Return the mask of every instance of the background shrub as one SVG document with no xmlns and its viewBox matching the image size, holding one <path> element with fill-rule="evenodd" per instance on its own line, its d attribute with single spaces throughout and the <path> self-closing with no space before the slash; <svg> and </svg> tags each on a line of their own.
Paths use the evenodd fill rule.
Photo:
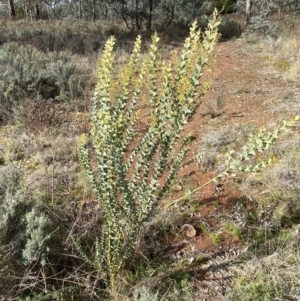
<svg viewBox="0 0 300 301">
<path fill-rule="evenodd" d="M 69 55 L 63 52 L 59 53 L 45 53 L 38 51 L 33 46 L 21 46 L 15 43 L 6 43 L 0 50 L 0 120 L 6 121 L 13 116 L 13 109 L 21 105 L 25 99 L 38 97 L 44 100 L 53 100 L 65 102 L 80 96 L 84 85 L 83 83 L 86 78 L 84 74 L 74 63 L 70 62 Z"/>
<path fill-rule="evenodd" d="M 255 32 L 259 34 L 268 35 L 274 38 L 275 38 L 278 36 L 279 32 L 279 27 L 278 23 L 270 20 L 260 15 L 259 15 L 251 18 L 249 26 L 250 31 L 251 31 Z"/>
<path fill-rule="evenodd" d="M 15 257 L 15 259 L 31 263 L 40 259 L 40 254 L 45 262 L 44 244 L 48 237 L 45 233 L 47 232 L 50 225 L 50 219 L 43 213 L 44 209 L 36 203 L 32 202 L 22 189 L 21 184 L 23 173 L 17 167 L 9 166 L 9 167 L 0 167 L 0 214 L 1 218 L 0 225 L 0 232 L 1 244 L 6 245 L 10 244 L 14 246 L 15 253 L 10 255 Z"/>
</svg>

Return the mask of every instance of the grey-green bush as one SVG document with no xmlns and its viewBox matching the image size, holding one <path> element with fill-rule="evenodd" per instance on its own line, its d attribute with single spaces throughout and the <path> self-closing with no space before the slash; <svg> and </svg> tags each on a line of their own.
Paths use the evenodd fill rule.
<svg viewBox="0 0 300 301">
<path fill-rule="evenodd" d="M 4 45 L 0 50 L 0 121 L 6 121 L 12 117 L 14 108 L 22 105 L 22 101 L 27 98 L 35 98 L 38 96 L 45 100 L 54 99 L 58 101 L 68 101 L 81 95 L 84 81 L 86 79 L 86 75 L 78 69 L 74 63 L 70 61 L 70 55 L 64 52 L 58 53 L 45 53 L 37 51 L 34 47 L 28 46 L 21 46 L 16 43 L 9 43 Z"/>
<path fill-rule="evenodd" d="M 49 228 L 51 224 L 50 220 L 44 211 L 41 205 L 33 202 L 25 193 L 22 189 L 21 184 L 23 174 L 19 168 L 14 166 L 5 166 L 0 168 L 0 239 L 1 245 L 9 245 L 14 246 L 12 253 L 9 255 L 14 255 L 16 259 L 21 262 L 28 263 L 35 261 L 40 261 L 43 265 L 45 262 L 45 256 L 47 248 L 45 243 L 50 237 L 49 233 Z"/>
</svg>

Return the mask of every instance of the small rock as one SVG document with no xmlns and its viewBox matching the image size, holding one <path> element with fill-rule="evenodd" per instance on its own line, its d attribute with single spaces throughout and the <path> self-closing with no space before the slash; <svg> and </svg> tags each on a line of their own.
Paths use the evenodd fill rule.
<svg viewBox="0 0 300 301">
<path fill-rule="evenodd" d="M 196 236 L 196 231 L 194 227 L 192 225 L 188 224 L 184 224 L 182 227 L 182 231 L 183 233 L 186 237 L 190 237 L 191 238 Z"/>
</svg>

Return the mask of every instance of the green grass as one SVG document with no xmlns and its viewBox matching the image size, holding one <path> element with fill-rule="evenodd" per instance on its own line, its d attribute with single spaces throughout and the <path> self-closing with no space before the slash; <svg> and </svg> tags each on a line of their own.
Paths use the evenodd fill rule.
<svg viewBox="0 0 300 301">
<path fill-rule="evenodd" d="M 217 232 L 211 232 L 210 231 L 209 236 L 214 244 L 219 244 L 221 242 L 222 238 L 222 234 Z"/>
</svg>

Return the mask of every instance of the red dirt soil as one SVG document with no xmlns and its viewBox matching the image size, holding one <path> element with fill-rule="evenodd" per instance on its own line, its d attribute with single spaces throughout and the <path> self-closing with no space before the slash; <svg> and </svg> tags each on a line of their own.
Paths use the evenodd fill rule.
<svg viewBox="0 0 300 301">
<path fill-rule="evenodd" d="M 190 133 L 196 138 L 191 148 L 191 154 L 196 153 L 202 136 L 206 133 L 208 128 L 215 127 L 216 131 L 222 127 L 232 125 L 249 125 L 259 128 L 278 120 L 279 116 L 269 113 L 266 101 L 274 97 L 273 92 L 263 93 L 263 91 L 272 91 L 274 83 L 282 89 L 283 85 L 262 69 L 265 63 L 260 55 L 251 52 L 249 47 L 240 40 L 220 43 L 216 45 L 213 57 L 213 62 L 210 67 L 211 71 L 205 76 L 204 81 L 210 80 L 211 87 L 204 98 L 203 103 L 215 105 L 217 97 L 221 97 L 225 104 L 220 115 L 214 118 L 206 113 L 207 107 L 202 105 L 192 119 L 186 126 L 184 133 Z M 186 204 L 192 201 L 194 209 L 189 223 L 195 226 L 197 233 L 195 237 L 191 238 L 184 237 L 185 240 L 189 239 L 189 249 L 212 253 L 219 251 L 225 251 L 234 248 L 241 248 L 243 244 L 238 237 L 234 237 L 225 230 L 220 218 L 227 215 L 231 215 L 237 202 L 243 202 L 246 207 L 252 206 L 236 185 L 228 181 L 219 189 L 212 183 L 204 187 L 184 200 L 175 204 L 176 209 L 189 213 Z M 178 176 L 178 189 L 175 188 L 169 199 L 171 202 L 186 194 L 182 191 L 184 183 L 188 183 L 192 190 L 201 186 L 218 174 L 201 170 L 195 163 L 183 169 Z M 210 233 L 216 233 L 220 234 L 219 242 L 213 242 Z M 207 225 L 209 231 L 203 231 L 198 227 L 203 223 Z M 174 244 L 182 241 L 183 236 L 179 236 L 173 239 Z M 184 247 L 180 252 L 185 252 Z M 146 117 L 140 120 L 145 121 Z M 167 211 L 172 209 L 167 207 Z M 146 112 L 141 113 L 145 116 Z"/>
</svg>

